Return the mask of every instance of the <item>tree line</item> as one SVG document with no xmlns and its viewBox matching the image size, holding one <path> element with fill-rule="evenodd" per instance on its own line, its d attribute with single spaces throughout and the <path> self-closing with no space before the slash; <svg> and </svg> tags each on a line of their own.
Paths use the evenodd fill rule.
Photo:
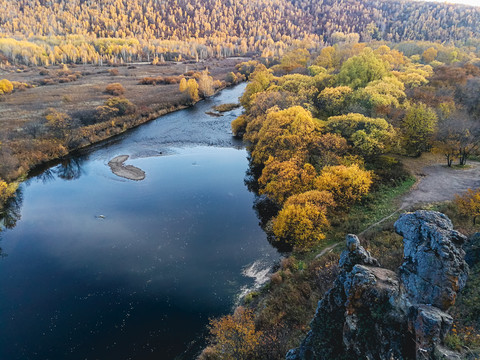
<svg viewBox="0 0 480 360">
<path fill-rule="evenodd" d="M 0 0 L 0 60 L 31 65 L 67 62 L 84 63 L 154 61 L 235 56 L 255 52 L 267 57 L 272 56 L 282 57 L 289 46 L 303 42 L 314 46 L 336 43 L 345 40 L 382 40 L 396 42 L 412 40 L 455 42 L 479 49 L 480 21 L 480 9 L 473 7 L 410 1 L 390 1 L 386 3 L 379 0 L 325 0 L 321 1 L 265 0 L 253 2 L 246 0 L 232 0 L 225 2 L 214 0 L 169 0 L 165 1 L 143 0 L 108 0 L 100 2 L 64 0 L 47 1 L 37 0 Z"/>
</svg>

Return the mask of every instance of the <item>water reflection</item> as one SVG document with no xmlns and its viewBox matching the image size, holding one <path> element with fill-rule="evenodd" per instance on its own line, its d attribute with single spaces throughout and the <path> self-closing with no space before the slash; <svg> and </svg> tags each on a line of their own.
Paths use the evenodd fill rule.
<svg viewBox="0 0 480 360">
<path fill-rule="evenodd" d="M 248 166 L 244 150 L 235 150 L 229 131 L 231 118 L 211 118 L 203 112 L 218 102 L 234 102 L 243 89 L 238 88 L 184 111 L 171 114 L 87 151 L 85 155 L 74 156 L 39 170 L 25 183 L 0 216 L 4 229 L 1 247 L 8 255 L 0 265 L 0 359 L 78 359 L 82 358 L 149 359 L 193 359 L 201 346 L 208 319 L 230 312 L 240 291 L 261 282 L 266 269 L 278 260 L 279 254 L 269 245 L 252 208 L 253 195 L 247 191 L 242 179 Z M 148 172 L 149 176 L 142 182 L 120 179 L 111 173 L 107 165 L 109 160 L 121 154 L 129 154 L 132 163 Z M 211 144 L 225 147 L 187 146 L 188 141 L 198 144 Z M 181 146 L 170 146 L 178 140 Z"/>
<path fill-rule="evenodd" d="M 60 164 L 55 170 L 58 177 L 64 180 L 75 180 L 80 178 L 83 173 L 82 167 L 84 163 L 88 160 L 88 156 L 81 156 L 83 157 L 77 156 L 79 157 L 69 157 L 62 160 Z"/>
<path fill-rule="evenodd" d="M 13 229 L 21 218 L 21 208 L 23 201 L 23 191 L 22 187 L 19 187 L 16 192 L 15 196 L 9 199 L 6 204 L 0 212 L 0 231 L 7 229 Z"/>
</svg>

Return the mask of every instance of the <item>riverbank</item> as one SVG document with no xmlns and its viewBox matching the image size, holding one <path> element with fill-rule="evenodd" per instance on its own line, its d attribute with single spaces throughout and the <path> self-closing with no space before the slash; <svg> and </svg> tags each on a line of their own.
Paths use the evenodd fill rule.
<svg viewBox="0 0 480 360">
<path fill-rule="evenodd" d="M 215 83 L 215 94 L 229 86 L 234 85 L 225 81 L 228 73 L 236 71 L 235 65 L 247 59 L 241 58 L 232 58 L 204 63 L 170 63 L 159 66 L 148 64 L 141 64 L 119 67 L 100 67 L 91 65 L 72 67 L 67 69 L 49 68 L 36 68 L 4 69 L 0 70 L 0 78 L 6 78 L 16 84 L 24 84 L 28 85 L 7 96 L 3 96 L 0 115 L 5 119 L 0 134 L 0 179 L 5 179 L 9 183 L 19 182 L 30 172 L 37 167 L 116 136 L 159 117 L 195 105 L 198 101 L 192 101 L 187 94 L 180 92 L 178 82 L 181 77 L 193 77 L 207 68 Z M 123 92 L 113 99 L 120 99 L 120 104 L 114 104 L 121 110 L 122 106 L 128 109 L 123 116 L 110 116 L 100 117 L 98 114 L 113 95 L 106 92 L 106 86 L 113 83 L 120 84 Z M 163 79 L 159 84 L 145 85 L 145 79 Z M 71 81 L 67 81 L 60 76 L 68 71 Z M 49 85 L 49 79 L 55 82 Z"/>
</svg>

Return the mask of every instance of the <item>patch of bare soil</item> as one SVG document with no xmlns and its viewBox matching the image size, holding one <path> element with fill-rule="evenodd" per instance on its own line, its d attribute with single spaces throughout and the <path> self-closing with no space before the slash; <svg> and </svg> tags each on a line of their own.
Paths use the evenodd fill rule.
<svg viewBox="0 0 480 360">
<path fill-rule="evenodd" d="M 476 162 L 469 162 L 467 168 L 450 168 L 442 164 L 429 165 L 423 168 L 420 175 L 420 179 L 413 189 L 401 199 L 401 208 L 404 209 L 414 205 L 446 201 L 454 199 L 454 195 L 464 192 L 469 188 L 476 188 L 480 187 L 480 163 Z"/>
</svg>

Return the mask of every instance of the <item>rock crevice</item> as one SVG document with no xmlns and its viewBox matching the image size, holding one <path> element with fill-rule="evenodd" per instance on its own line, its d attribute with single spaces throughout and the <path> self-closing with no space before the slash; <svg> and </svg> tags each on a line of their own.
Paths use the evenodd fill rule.
<svg viewBox="0 0 480 360">
<path fill-rule="evenodd" d="M 443 214 L 431 211 L 419 211 L 402 215 L 395 224 L 395 231 L 404 237 L 404 261 L 397 273 L 380 267 L 378 261 L 363 248 L 355 235 L 347 235 L 347 249 L 341 254 L 340 263 L 341 271 L 333 286 L 319 303 L 314 318 L 311 323 L 311 330 L 299 348 L 289 351 L 286 360 L 377 359 L 381 360 L 404 359 L 458 359 L 458 355 L 442 349 L 442 342 L 454 321 L 445 311 L 454 304 L 457 294 L 465 285 L 468 273 L 468 267 L 464 260 L 465 253 L 462 247 L 466 237 L 454 230 L 451 221 Z"/>
</svg>

